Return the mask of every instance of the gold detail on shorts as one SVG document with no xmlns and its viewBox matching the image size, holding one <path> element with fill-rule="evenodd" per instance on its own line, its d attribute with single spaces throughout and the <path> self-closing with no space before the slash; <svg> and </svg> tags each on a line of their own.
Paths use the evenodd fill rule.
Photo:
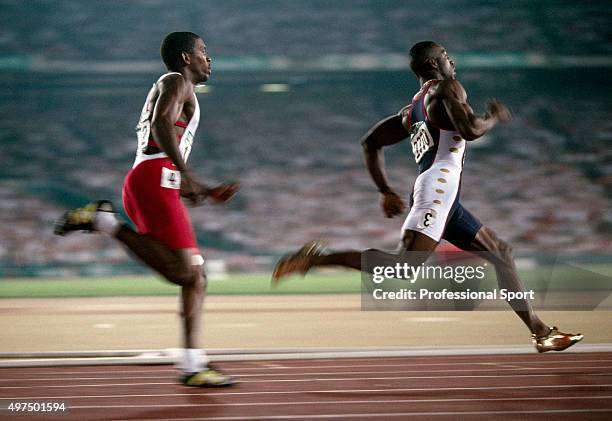
<svg viewBox="0 0 612 421">
<path fill-rule="evenodd" d="M 437 204 L 441 204 L 442 202 L 441 201 L 436 199 L 437 200 L 433 200 L 433 203 Z"/>
<path fill-rule="evenodd" d="M 436 193 L 443 194 L 444 192 L 444 190 L 440 189 L 436 189 L 436 191 L 435 189 Z"/>
<path fill-rule="evenodd" d="M 437 181 L 441 183 L 447 183 L 446 179 L 442 178 L 438 178 Z"/>
<path fill-rule="evenodd" d="M 453 140 L 456 141 L 460 141 L 462 140 L 461 136 L 457 135 L 455 135 L 454 137 L 453 135 Z"/>
<path fill-rule="evenodd" d="M 455 147 L 449 149 L 449 151 L 453 153 L 458 153 L 458 148 L 453 148 Z"/>
<path fill-rule="evenodd" d="M 440 171 L 446 173 L 450 173 L 450 170 L 445 168 L 441 168 Z"/>
</svg>

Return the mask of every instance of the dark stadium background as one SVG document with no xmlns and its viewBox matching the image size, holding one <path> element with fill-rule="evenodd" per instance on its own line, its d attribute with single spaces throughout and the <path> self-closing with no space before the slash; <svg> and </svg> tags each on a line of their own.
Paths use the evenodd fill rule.
<svg viewBox="0 0 612 421">
<path fill-rule="evenodd" d="M 119 206 L 122 180 L 132 163 L 136 146 L 135 127 L 148 88 L 164 71 L 158 56 L 159 42 L 168 31 L 189 30 L 203 35 L 213 59 L 213 78 L 198 96 L 203 114 L 190 164 L 204 180 L 239 180 L 243 188 L 230 207 L 207 206 L 193 210 L 192 216 L 206 255 L 232 272 L 268 272 L 275 258 L 309 240 L 323 237 L 333 248 L 394 248 L 403 219 L 385 220 L 379 210 L 377 193 L 363 167 L 359 138 L 372 124 L 408 103 L 419 86 L 407 67 L 407 51 L 413 43 L 428 38 L 442 43 L 456 60 L 459 75 L 477 112 L 482 112 L 487 99 L 494 96 L 510 105 L 516 119 L 469 146 L 464 175 L 462 198 L 465 205 L 512 244 L 519 256 L 561 255 L 596 262 L 608 262 L 612 249 L 612 168 L 609 73 L 612 65 L 609 3 L 557 1 L 306 1 L 21 1 L 0 0 L 0 142 L 2 149 L 0 172 L 0 277 L 148 273 L 112 241 L 99 236 L 74 235 L 63 239 L 52 235 L 52 221 L 65 209 L 98 198 L 110 198 Z M 404 195 L 409 194 L 416 171 L 407 142 L 386 150 L 387 162 L 393 185 Z"/>
</svg>

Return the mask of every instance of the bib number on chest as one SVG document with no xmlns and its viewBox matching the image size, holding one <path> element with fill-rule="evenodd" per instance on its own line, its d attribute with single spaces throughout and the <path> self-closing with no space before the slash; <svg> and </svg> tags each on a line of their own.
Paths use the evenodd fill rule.
<svg viewBox="0 0 612 421">
<path fill-rule="evenodd" d="M 419 164 L 425 154 L 425 153 L 434 147 L 434 142 L 432 137 L 428 130 L 426 123 L 422 121 L 423 122 L 418 122 L 412 125 L 410 132 L 410 134 L 412 149 L 416 163 Z"/>
<path fill-rule="evenodd" d="M 181 181 L 181 175 L 179 171 L 173 170 L 163 167 L 162 168 L 161 187 L 165 188 L 176 189 L 180 189 Z"/>
</svg>

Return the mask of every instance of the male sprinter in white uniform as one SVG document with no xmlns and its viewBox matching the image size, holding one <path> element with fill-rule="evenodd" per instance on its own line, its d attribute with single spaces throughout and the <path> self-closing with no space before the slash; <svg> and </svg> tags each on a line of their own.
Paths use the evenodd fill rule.
<svg viewBox="0 0 612 421">
<path fill-rule="evenodd" d="M 181 315 L 183 323 L 184 349 L 180 367 L 182 371 L 181 381 L 188 386 L 227 386 L 233 383 L 231 378 L 209 367 L 206 357 L 199 348 L 202 307 L 207 280 L 203 271 L 203 259 L 197 246 L 195 235 L 188 212 L 181 200 L 181 196 L 198 206 L 208 197 L 217 202 L 224 202 L 230 199 L 238 188 L 233 183 L 210 188 L 196 180 L 186 165 L 200 117 L 199 105 L 194 90 L 195 85 L 208 81 L 211 73 L 211 61 L 203 41 L 198 35 L 190 32 L 175 32 L 166 36 L 162 44 L 161 55 L 169 71 L 158 79 L 149 92 L 138 125 L 138 146 L 136 160 L 125 181 L 123 192 L 124 208 L 137 228 L 137 232 L 117 219 L 111 202 L 103 200 L 95 201 L 84 207 L 68 211 L 56 222 L 55 234 L 64 235 L 77 230 L 103 232 L 114 237 L 127 246 L 132 252 L 169 281 L 181 286 Z"/>
<path fill-rule="evenodd" d="M 389 185 L 384 169 L 382 147 L 395 144 L 409 136 L 419 171 L 413 190 L 411 208 L 402 229 L 402 236 L 399 253 L 394 255 L 377 250 L 368 250 L 369 255 L 378 262 L 397 262 L 400 257 L 407 258 L 413 266 L 422 263 L 443 238 L 464 250 L 484 253 L 487 259 L 495 265 L 499 286 L 509 291 L 522 292 L 524 288 L 517 274 L 510 247 L 489 228 L 484 226 L 458 202 L 466 142 L 476 140 L 500 122 L 508 121 L 511 117 L 509 110 L 499 101 L 491 102 L 484 116 L 476 116 L 467 101 L 466 91 L 455 78 L 455 64 L 442 46 L 430 41 L 414 44 L 410 51 L 411 67 L 422 87 L 410 104 L 398 113 L 379 122 L 367 133 L 362 142 L 367 167 L 382 196 L 382 208 L 387 217 L 399 216 L 405 209 L 405 204 Z M 305 274 L 311 267 L 337 265 L 362 270 L 362 256 L 359 250 L 325 254 L 318 243 L 309 243 L 293 254 L 285 257 L 278 262 L 273 275 L 273 283 L 294 272 Z M 566 334 L 543 323 L 534 312 L 529 300 L 512 300 L 513 309 L 531 331 L 534 345 L 539 352 L 565 349 L 584 338 L 579 334 Z"/>
</svg>

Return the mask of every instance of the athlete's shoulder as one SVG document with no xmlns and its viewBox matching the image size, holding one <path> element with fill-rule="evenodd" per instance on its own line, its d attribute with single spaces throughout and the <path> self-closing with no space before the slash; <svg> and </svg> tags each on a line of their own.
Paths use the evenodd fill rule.
<svg viewBox="0 0 612 421">
<path fill-rule="evenodd" d="M 467 95 L 464 87 L 458 80 L 454 79 L 443 79 L 437 84 L 436 89 L 435 95 L 441 99 L 459 99 L 464 100 Z"/>
<path fill-rule="evenodd" d="M 173 94 L 181 97 L 186 98 L 190 97 L 193 93 L 193 88 L 192 84 L 185 79 L 182 74 L 178 73 L 169 73 L 164 75 L 158 79 L 157 85 L 160 92 L 165 93 Z"/>
</svg>

